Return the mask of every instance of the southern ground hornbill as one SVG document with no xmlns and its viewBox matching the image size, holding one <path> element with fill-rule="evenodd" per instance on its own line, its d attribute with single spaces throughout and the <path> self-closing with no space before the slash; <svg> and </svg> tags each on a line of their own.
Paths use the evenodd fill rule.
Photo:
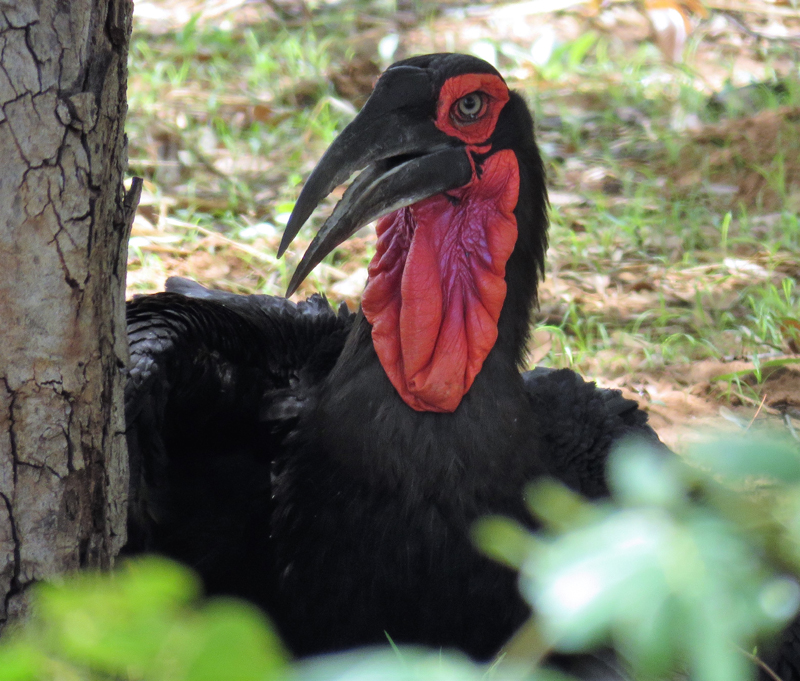
<svg viewBox="0 0 800 681">
<path fill-rule="evenodd" d="M 305 185 L 283 237 L 282 252 L 320 201 L 355 171 L 361 170 L 307 251 L 291 282 L 290 293 L 324 256 L 363 225 L 379 217 L 377 247 L 359 312 L 333 311 L 319 295 L 298 304 L 273 296 L 243 296 L 208 290 L 187 280 L 169 280 L 166 291 L 129 302 L 128 324 L 132 356 L 126 402 L 132 474 L 129 551 L 157 550 L 194 566 L 210 592 L 236 594 L 266 607 L 293 652 L 303 654 L 392 640 L 459 648 L 480 659 L 492 655 L 528 615 L 511 571 L 479 555 L 470 540 L 470 527 L 482 515 L 505 514 L 531 524 L 522 502 L 525 483 L 543 475 L 553 475 L 590 498 L 605 494 L 604 463 L 611 444 L 631 433 L 658 442 L 639 407 L 615 391 L 601 390 L 569 370 L 520 372 L 546 246 L 547 202 L 544 173 L 526 104 L 487 62 L 461 54 L 436 54 L 401 61 L 384 72 L 366 106 L 333 143 Z"/>
</svg>

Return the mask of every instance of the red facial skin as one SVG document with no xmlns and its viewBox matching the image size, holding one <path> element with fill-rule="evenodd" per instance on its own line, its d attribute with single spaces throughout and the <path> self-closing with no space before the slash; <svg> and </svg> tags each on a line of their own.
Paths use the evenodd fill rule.
<svg viewBox="0 0 800 681">
<path fill-rule="evenodd" d="M 514 214 L 519 192 L 519 169 L 514 151 L 506 149 L 490 155 L 483 164 L 480 180 L 475 172 L 469 184 L 394 212 L 379 220 L 377 251 L 369 267 L 369 281 L 362 300 L 363 313 L 372 325 L 372 341 L 385 372 L 404 401 L 416 411 L 454 412 L 480 370 L 497 337 L 497 324 L 506 295 L 505 266 L 517 240 L 517 226 Z M 467 153 L 489 151 L 487 141 L 508 98 L 507 86 L 499 77 L 487 74 L 468 74 L 449 79 L 441 88 L 436 124 L 439 129 L 468 143 Z M 474 121 L 462 121 L 455 106 L 459 99 L 474 92 L 484 93 L 483 107 Z"/>
<path fill-rule="evenodd" d="M 466 74 L 448 79 L 441 88 L 437 107 L 436 127 L 447 134 L 461 139 L 469 145 L 480 145 L 485 144 L 495 128 L 500 112 L 509 99 L 508 88 L 500 77 L 489 74 Z M 487 98 L 486 109 L 482 116 L 473 122 L 461 123 L 452 114 L 453 105 L 461 98 L 473 92 L 483 92 Z"/>
</svg>

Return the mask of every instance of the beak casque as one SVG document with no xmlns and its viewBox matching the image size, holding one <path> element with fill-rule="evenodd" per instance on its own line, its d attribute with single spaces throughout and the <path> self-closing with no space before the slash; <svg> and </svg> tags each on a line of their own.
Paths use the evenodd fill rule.
<svg viewBox="0 0 800 681">
<path fill-rule="evenodd" d="M 472 178 L 473 170 L 465 143 L 440 131 L 434 123 L 435 112 L 430 110 L 433 93 L 429 74 L 424 69 L 408 66 L 400 66 L 388 70 L 380 79 L 373 93 L 362 110 L 334 141 L 307 180 L 288 222 L 278 253 L 282 255 L 322 199 L 357 171 L 364 170 L 351 184 L 306 251 L 294 274 L 286 294 L 291 295 L 319 262 L 337 246 L 366 224 L 384 215 L 427 198 L 467 184 Z"/>
</svg>

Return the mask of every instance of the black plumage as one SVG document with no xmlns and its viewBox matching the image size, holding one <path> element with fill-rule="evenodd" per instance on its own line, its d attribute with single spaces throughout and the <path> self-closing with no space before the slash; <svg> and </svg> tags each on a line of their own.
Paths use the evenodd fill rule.
<svg viewBox="0 0 800 681">
<path fill-rule="evenodd" d="M 209 592 L 241 595 L 267 608 L 295 653 L 303 654 L 385 640 L 384 630 L 396 641 L 458 647 L 482 658 L 492 654 L 527 615 L 512 572 L 479 555 L 470 541 L 471 522 L 488 513 L 504 513 L 531 524 L 522 504 L 526 482 L 549 473 L 590 498 L 607 494 L 603 468 L 610 446 L 630 434 L 657 440 L 637 405 L 614 390 L 599 389 L 570 370 L 536 369 L 516 376 L 499 362 L 473 388 L 460 414 L 417 414 L 400 403 L 370 351 L 364 318 L 341 309 L 338 314 L 319 295 L 297 304 L 272 296 L 235 296 L 171 278 L 166 293 L 136 298 L 128 303 L 131 361 L 126 400 L 132 467 L 129 552 L 159 550 L 198 569 Z M 346 342 L 356 357 L 339 357 Z M 506 382 L 506 390 L 495 390 L 494 382 Z"/>
<path fill-rule="evenodd" d="M 336 141 L 301 194 L 288 241 L 319 200 L 355 168 L 365 168 L 305 256 L 300 278 L 331 248 L 368 220 L 443 193 L 457 207 L 470 198 L 447 189 L 465 187 L 464 171 L 478 183 L 498 151 L 511 150 L 518 165 L 519 194 L 514 210 L 517 238 L 505 268 L 506 292 L 496 326 L 497 336 L 473 382 L 451 413 L 412 409 L 393 386 L 373 343 L 372 326 L 362 312 L 333 311 L 319 295 L 297 304 L 272 296 L 239 296 L 205 289 L 186 280 L 169 280 L 166 293 L 136 298 L 127 305 L 132 361 L 126 403 L 132 472 L 129 551 L 157 550 L 196 567 L 210 592 L 235 594 L 255 601 L 270 613 L 290 648 L 299 655 L 386 641 L 460 648 L 478 659 L 491 656 L 528 615 L 512 571 L 478 554 L 470 538 L 473 521 L 488 514 L 504 514 L 531 525 L 522 497 L 528 481 L 551 474 L 589 498 L 605 495 L 604 463 L 612 444 L 632 434 L 660 444 L 636 403 L 586 381 L 572 371 L 541 369 L 520 374 L 546 246 L 547 204 L 544 173 L 527 108 L 519 95 L 510 92 L 487 142 L 464 144 L 458 137 L 463 121 L 454 119 L 455 137 L 432 126 L 444 85 L 471 73 L 501 80 L 487 63 L 461 55 L 430 55 L 398 63 L 381 79 L 371 102 L 339 139 L 361 140 L 363 158 L 346 172 L 335 166 L 354 151 Z M 439 182 L 435 191 L 413 184 L 424 169 Z"/>
</svg>

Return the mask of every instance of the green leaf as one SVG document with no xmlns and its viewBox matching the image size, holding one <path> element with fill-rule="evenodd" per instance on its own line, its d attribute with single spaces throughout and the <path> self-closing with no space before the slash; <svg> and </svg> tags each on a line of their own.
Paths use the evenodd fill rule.
<svg viewBox="0 0 800 681">
<path fill-rule="evenodd" d="M 188 681 L 255 681 L 279 678 L 284 669 L 284 654 L 281 645 L 269 628 L 263 615 L 253 607 L 238 601 L 216 600 L 209 603 L 202 612 L 202 618 L 193 634 L 192 646 L 196 649 L 191 655 L 184 678 Z"/>
<path fill-rule="evenodd" d="M 529 508 L 532 514 L 543 521 L 547 528 L 557 531 L 562 531 L 585 525 L 596 520 L 604 515 L 599 506 L 587 503 L 582 497 L 558 481 L 545 478 L 527 487 L 525 497 Z"/>
<path fill-rule="evenodd" d="M 678 459 L 661 451 L 654 451 L 648 444 L 635 441 L 627 441 L 616 449 L 614 455 L 610 457 L 608 468 L 608 479 L 617 499 L 624 505 L 652 505 L 669 507 L 684 502 L 686 495 L 686 490 L 680 474 L 680 463 Z"/>
<path fill-rule="evenodd" d="M 128 562 L 115 572 L 106 574 L 86 573 L 73 576 L 60 584 L 40 584 L 35 591 L 33 611 L 36 615 L 19 634 L 19 638 L 0 648 L 0 681 L 24 681 L 36 679 L 82 680 L 109 677 L 155 681 L 265 681 L 283 676 L 286 656 L 263 614 L 249 605 L 231 600 L 211 600 L 200 610 L 194 604 L 198 591 L 196 578 L 183 567 L 163 559 L 147 558 Z"/>
<path fill-rule="evenodd" d="M 28 644 L 14 640 L 0 649 L 0 681 L 34 681 L 41 678 L 44 666 L 41 653 Z"/>
<path fill-rule="evenodd" d="M 474 542 L 484 553 L 498 561 L 516 569 L 520 568 L 530 553 L 535 550 L 536 545 L 539 540 L 532 535 L 529 530 L 516 521 L 498 516 L 490 516 L 478 520 L 473 526 L 472 530 Z"/>
<path fill-rule="evenodd" d="M 401 657 L 394 651 L 387 649 L 347 653 L 329 656 L 298 664 L 291 681 L 373 681 L 377 679 L 384 681 L 482 681 L 485 670 L 462 655 L 441 653 L 412 648 L 400 648 Z"/>
<path fill-rule="evenodd" d="M 474 663 L 461 654 L 406 647 L 399 649 L 399 655 L 390 649 L 367 650 L 328 656 L 299 663 L 289 681 L 401 681 L 503 681 L 570 681 L 569 677 L 551 670 L 524 671 L 513 665 L 496 664 L 487 671 L 486 667 Z"/>
<path fill-rule="evenodd" d="M 800 482 L 800 454 L 796 442 L 787 440 L 768 439 L 756 437 L 741 437 L 737 438 L 720 439 L 691 446 L 686 459 L 696 464 L 710 469 L 714 472 L 738 480 L 749 478 L 765 478 L 792 483 Z"/>
<path fill-rule="evenodd" d="M 37 588 L 37 611 L 44 623 L 43 636 L 51 647 L 62 652 L 70 660 L 88 665 L 112 674 L 143 674 L 153 665 L 172 629 L 174 619 L 198 593 L 197 581 L 188 570 L 166 560 L 148 559 L 125 563 L 118 572 L 102 576 L 91 573 L 78 574 L 62 585 L 42 584 Z"/>
<path fill-rule="evenodd" d="M 607 638 L 617 616 L 639 616 L 639 611 L 656 607 L 667 597 L 668 590 L 663 573 L 660 569 L 660 554 L 665 544 L 671 541 L 675 530 L 667 515 L 657 510 L 641 511 L 619 511 L 590 526 L 567 533 L 547 545 L 546 550 L 531 555 L 522 572 L 522 590 L 537 612 L 545 634 L 552 644 L 563 650 L 574 651 L 593 646 Z"/>
</svg>

